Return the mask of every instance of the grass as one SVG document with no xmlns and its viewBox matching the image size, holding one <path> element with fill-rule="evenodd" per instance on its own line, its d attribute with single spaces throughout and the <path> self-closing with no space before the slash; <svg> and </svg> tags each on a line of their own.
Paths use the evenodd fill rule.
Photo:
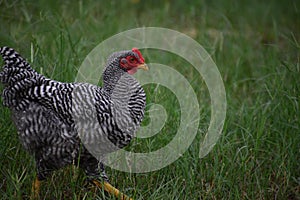
<svg viewBox="0 0 300 200">
<path fill-rule="evenodd" d="M 34 68 L 48 77 L 62 81 L 74 81 L 79 66 L 89 52 L 103 40 L 115 34 L 135 27 L 154 26 L 170 28 L 188 34 L 200 43 L 210 54 L 218 66 L 226 88 L 228 109 L 222 136 L 212 151 L 204 159 L 199 159 L 199 143 L 207 129 L 210 118 L 210 99 L 205 84 L 188 63 L 170 54 L 161 54 L 154 51 L 147 51 L 146 59 L 175 67 L 179 71 L 189 80 L 198 97 L 201 111 L 201 120 L 197 136 L 193 143 L 180 159 L 160 170 L 142 174 L 131 174 L 106 168 L 112 183 L 127 194 L 138 199 L 300 199 L 300 132 L 299 128 L 300 70 L 300 4 L 296 1 L 254 1 L 250 2 L 242 1 L 159 1 L 144 2 L 140 1 L 70 1 L 58 2 L 41 0 L 39 1 L 0 1 L 0 45 L 12 46 L 31 62 Z M 9 109 L 0 106 L 0 192 L 2 199 L 27 199 L 31 191 L 31 182 L 36 175 L 34 159 L 24 151 L 18 140 L 16 130 L 11 122 Z M 174 95 L 165 88 L 147 84 L 145 88 L 149 104 L 154 103 L 163 105 L 168 113 L 169 118 L 161 133 L 149 139 L 137 139 L 129 146 L 136 152 L 145 152 L 162 147 L 168 143 L 176 133 L 180 119 L 179 105 Z M 84 173 L 70 166 L 53 174 L 43 188 L 41 199 L 91 199 L 104 197 L 101 191 L 94 194 L 86 184 Z"/>
</svg>

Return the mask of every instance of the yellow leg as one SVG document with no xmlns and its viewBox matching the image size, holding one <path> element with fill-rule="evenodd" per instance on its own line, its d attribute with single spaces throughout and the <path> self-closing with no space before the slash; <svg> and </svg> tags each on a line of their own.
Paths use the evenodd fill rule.
<svg viewBox="0 0 300 200">
<path fill-rule="evenodd" d="M 117 197 L 121 199 L 122 200 L 133 200 L 133 199 L 129 197 L 124 194 L 107 182 L 104 182 L 103 184 L 96 180 L 91 181 L 99 188 L 102 188 L 109 193 L 112 194 Z"/>
<path fill-rule="evenodd" d="M 34 181 L 32 185 L 32 190 L 31 199 L 38 199 L 39 195 L 40 188 L 41 182 L 41 180 L 40 182 L 36 176 L 36 179 Z"/>
</svg>

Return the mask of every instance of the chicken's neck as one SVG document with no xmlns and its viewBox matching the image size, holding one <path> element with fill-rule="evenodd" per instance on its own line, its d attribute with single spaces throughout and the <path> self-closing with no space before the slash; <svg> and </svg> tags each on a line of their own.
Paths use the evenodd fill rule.
<svg viewBox="0 0 300 200">
<path fill-rule="evenodd" d="M 119 84 L 120 84 L 119 82 L 122 76 L 126 74 L 126 72 L 120 68 L 115 66 L 109 65 L 111 66 L 106 67 L 106 68 L 103 74 L 103 88 L 105 92 L 109 94 L 110 97 L 113 92 L 114 92 L 115 87 Z"/>
</svg>

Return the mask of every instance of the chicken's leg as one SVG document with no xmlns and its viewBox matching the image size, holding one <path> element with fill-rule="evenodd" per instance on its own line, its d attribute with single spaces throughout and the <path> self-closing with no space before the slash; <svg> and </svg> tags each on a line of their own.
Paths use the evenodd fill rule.
<svg viewBox="0 0 300 200">
<path fill-rule="evenodd" d="M 111 184 L 107 182 L 103 182 L 103 184 L 96 180 L 91 181 L 99 188 L 102 188 L 109 193 L 121 199 L 122 200 L 133 200 L 133 199 L 127 196 L 121 192 L 116 188 L 111 185 Z"/>
<path fill-rule="evenodd" d="M 38 178 L 37 176 L 36 179 L 33 181 L 32 186 L 32 190 L 31 199 L 38 199 L 39 195 L 40 188 L 41 182 Z"/>
</svg>

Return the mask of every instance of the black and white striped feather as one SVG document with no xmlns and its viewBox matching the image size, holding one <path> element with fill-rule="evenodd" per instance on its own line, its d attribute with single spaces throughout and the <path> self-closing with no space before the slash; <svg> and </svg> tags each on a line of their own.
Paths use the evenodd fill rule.
<svg viewBox="0 0 300 200">
<path fill-rule="evenodd" d="M 123 147 L 127 145 L 133 137 L 143 118 L 144 114 L 146 96 L 143 89 L 137 81 L 123 69 L 118 66 L 120 58 L 130 55 L 139 56 L 131 51 L 123 51 L 112 54 L 108 60 L 103 76 L 103 87 L 101 88 L 87 83 L 64 83 L 49 79 L 33 70 L 26 60 L 19 55 L 14 49 L 7 47 L 1 47 L 0 52 L 4 61 L 4 65 L 0 74 L 0 80 L 4 87 L 2 94 L 3 104 L 11 109 L 13 120 L 17 128 L 19 137 L 24 147 L 35 156 L 39 180 L 45 179 L 54 170 L 62 167 L 66 165 L 79 162 L 81 167 L 86 171 L 87 176 L 94 179 L 100 177 L 108 181 L 102 162 L 99 164 L 98 158 L 85 144 L 95 145 L 98 153 L 104 154 Z M 113 144 L 114 145 L 103 145 L 103 141 Z"/>
</svg>

